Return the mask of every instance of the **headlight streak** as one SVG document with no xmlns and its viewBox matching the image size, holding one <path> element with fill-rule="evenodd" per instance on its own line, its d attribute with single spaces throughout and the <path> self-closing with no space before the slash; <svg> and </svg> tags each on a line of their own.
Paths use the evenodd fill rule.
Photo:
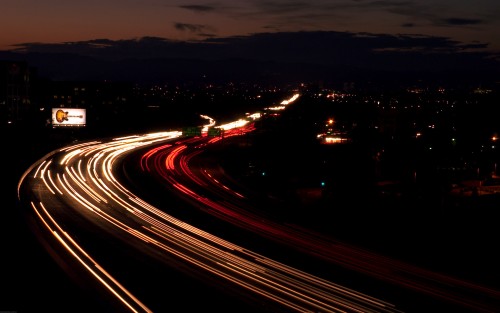
<svg viewBox="0 0 500 313">
<path fill-rule="evenodd" d="M 317 277 L 313 278 L 316 284 L 329 288 L 335 289 L 355 298 L 360 298 L 366 301 L 371 302 L 376 305 L 391 306 L 391 304 L 365 295 L 361 293 L 356 291 L 339 285 Z M 290 267 L 270 259 L 264 258 L 248 251 L 244 251 L 254 256 L 256 262 L 258 262 L 267 265 L 284 272 L 290 271 Z M 304 279 L 310 279 L 309 274 L 299 270 L 295 270 L 296 277 L 301 277 Z"/>
<path fill-rule="evenodd" d="M 139 136 L 137 135 L 132 135 L 130 136 L 118 137 L 113 139 L 113 141 L 121 141 L 123 142 L 129 140 L 133 140 L 139 138 Z"/>
<path fill-rule="evenodd" d="M 272 297 L 282 303 L 286 304 L 290 307 L 300 308 L 297 304 L 289 300 L 288 301 L 283 297 L 278 297 L 273 292 L 279 292 L 284 294 L 292 299 L 303 302 L 321 312 L 345 312 L 346 309 L 352 310 L 352 312 L 373 312 L 370 309 L 358 304 L 349 302 L 341 299 L 339 300 L 332 296 L 333 297 L 324 298 L 323 302 L 318 299 L 321 299 L 320 293 L 316 291 L 313 297 L 297 290 L 292 289 L 286 286 L 287 284 L 280 283 L 276 278 L 270 280 L 257 274 L 253 271 L 242 268 L 229 262 L 223 264 L 219 263 L 222 266 L 230 270 L 234 271 L 234 273 L 242 276 L 255 282 L 263 285 L 272 291 L 272 292 L 268 291 L 267 295 Z M 325 303 L 324 302 L 330 302 L 335 303 L 335 307 L 332 308 L 331 304 Z"/>
<path fill-rule="evenodd" d="M 78 202 L 89 210 L 93 212 L 99 212 L 100 210 L 101 209 L 97 207 L 88 201 L 78 193 L 75 189 L 71 187 L 67 180 L 65 175 L 64 174 L 62 179 L 58 177 L 59 182 L 61 185 L 66 191 L 69 196 Z"/>
<path fill-rule="evenodd" d="M 325 242 L 316 234 L 307 235 L 295 225 L 258 224 L 253 213 L 237 211 L 237 204 L 226 200 L 216 201 L 206 195 L 205 191 L 197 192 L 199 185 L 203 190 L 213 184 L 223 191 L 241 198 L 245 196 L 233 190 L 203 169 L 198 176 L 189 168 L 190 159 L 202 151 L 189 154 L 185 151 L 201 148 L 230 136 L 242 135 L 255 129 L 254 124 L 244 120 L 239 120 L 219 127 L 226 130 L 221 137 L 207 138 L 197 137 L 180 139 L 173 145 L 163 143 L 183 136 L 181 131 L 165 132 L 115 138 L 108 142 L 87 142 L 62 149 L 45 158 L 34 171 L 34 165 L 23 176 L 18 186 L 18 197 L 21 198 L 20 191 L 23 180 L 33 171 L 33 179 L 40 179 L 55 198 L 70 197 L 102 220 L 152 247 L 156 247 L 164 253 L 178 257 L 196 266 L 297 311 L 362 312 L 399 312 L 392 304 L 352 290 L 270 259 L 231 243 L 177 219 L 136 196 L 117 181 L 113 174 L 113 166 L 120 157 L 137 148 L 155 144 L 163 144 L 145 153 L 141 158 L 140 165 L 143 171 L 152 172 L 151 161 L 156 167 L 156 171 L 177 190 L 198 201 L 221 219 L 234 220 L 236 224 L 248 226 L 274 237 L 280 237 L 283 242 L 290 240 L 321 257 L 357 271 L 473 308 L 483 312 L 490 312 L 489 308 L 500 296 L 496 290 L 425 270 L 335 241 Z M 83 259 L 91 257 L 65 232 L 52 230 L 48 222 L 58 225 L 40 201 L 42 212 L 31 202 L 37 216 L 62 245 L 90 271 L 92 270 Z M 484 303 L 472 298 L 462 297 L 461 291 L 484 295 Z M 298 94 L 280 104 L 287 105 L 297 99 Z M 105 278 L 119 285 L 117 281 L 106 273 Z M 77 161 L 78 172 L 69 165 Z M 99 274 L 95 277 L 102 283 L 107 283 Z M 105 272 L 95 263 L 101 274 Z M 187 149 L 192 142 L 198 144 Z M 140 225 L 138 229 L 128 225 Z M 63 164 L 67 165 L 62 173 Z M 121 299 L 119 293 L 114 294 Z M 76 206 L 76 213 L 80 207 Z"/>
<path fill-rule="evenodd" d="M 83 143 L 71 146 L 66 147 L 60 150 L 62 152 L 66 152 L 65 156 L 61 162 L 60 164 L 68 164 L 72 158 L 77 156 L 79 154 L 83 154 L 87 153 L 93 149 L 95 149 L 95 146 L 98 146 L 102 143 L 97 141 L 92 141 L 94 142 Z"/>
<path fill-rule="evenodd" d="M 117 225 L 116 221 L 112 222 L 109 218 L 104 218 L 107 220 L 137 237 L 147 242 L 151 243 L 155 243 L 155 241 L 134 229 L 126 228 L 122 228 L 123 225 Z M 171 230 L 176 233 L 178 237 L 184 238 L 182 242 L 189 242 L 191 247 L 195 247 L 200 245 L 199 240 L 196 240 L 191 237 L 183 233 L 179 233 L 179 230 Z M 111 188 L 104 185 L 102 179 L 98 178 L 94 181 L 106 190 L 105 192 L 116 201 L 120 202 L 118 197 L 112 196 L 108 192 Z M 163 224 L 148 216 L 142 216 L 141 218 L 151 224 L 156 225 L 159 227 L 164 228 Z M 96 157 L 92 158 L 92 163 L 97 164 L 102 157 L 102 153 L 98 153 Z M 204 249 L 207 251 L 211 251 L 211 254 L 219 255 L 220 257 L 221 252 L 214 253 L 214 248 L 210 248 L 210 245 Z M 97 166 L 92 166 L 93 170 L 92 172 L 97 178 Z M 234 257 L 230 262 L 236 263 L 247 262 L 249 261 L 243 260 L 235 261 Z M 108 180 L 114 181 L 110 175 L 105 175 Z M 270 296 L 269 293 L 266 293 L 268 297 L 276 299 L 276 296 Z M 199 231 L 193 233 L 198 233 L 198 235 L 207 235 L 204 233 L 200 233 Z M 189 231 L 193 232 L 194 227 L 190 226 Z M 103 212 L 98 210 L 100 217 L 105 217 L 101 215 Z M 142 214 L 142 212 L 136 210 L 136 215 L 139 215 L 139 212 Z M 287 302 L 283 299 L 278 302 L 285 303 Z M 102 161 L 102 163 L 106 163 L 110 162 L 109 159 L 106 161 Z M 241 251 L 243 249 L 236 247 L 232 247 L 232 249 L 236 248 Z M 294 307 L 296 306 L 289 303 L 286 305 Z M 199 252 L 197 252 L 198 254 L 204 251 L 198 248 Z M 78 194 L 78 201 L 81 200 L 81 196 Z M 184 223 L 177 223 L 177 225 L 183 226 Z M 86 203 L 85 206 L 90 207 L 90 204 Z M 73 191 L 68 194 L 77 194 Z M 158 213 L 159 211 L 157 210 L 152 213 Z M 219 243 L 224 241 L 217 240 Z M 162 214 L 163 218 L 166 214 Z M 215 238 L 212 235 L 211 238 Z M 277 288 L 280 290 L 283 288 Z M 254 287 L 250 289 L 255 289 Z M 234 268 L 231 270 L 234 271 Z M 170 221 L 173 219 L 169 219 Z M 224 254 L 228 254 L 224 252 Z M 242 282 L 239 283 L 242 284 Z"/>
<path fill-rule="evenodd" d="M 99 181 L 100 180 L 100 176 L 97 171 L 96 165 L 95 165 L 96 163 L 99 159 L 101 154 L 100 153 L 102 152 L 97 152 L 95 156 L 92 156 L 90 160 L 88 162 L 88 167 L 91 172 L 89 173 L 91 178 L 95 181 Z"/>
<path fill-rule="evenodd" d="M 153 225 L 157 225 L 157 227 L 164 228 L 162 224 L 158 224 L 159 222 L 146 215 L 146 217 L 142 211 L 135 210 L 135 214 L 137 215 L 141 215 L 140 217 L 144 220 Z M 167 231 L 168 233 L 175 232 L 177 233 L 177 236 L 181 236 L 181 235 L 186 238 L 184 239 L 189 242 L 193 247 L 196 243 L 196 246 L 199 245 L 199 241 L 195 239 L 193 239 L 189 236 L 188 238 L 186 234 L 179 234 L 179 232 L 174 230 L 169 230 L 171 231 Z M 174 149 L 175 155 L 180 150 Z M 204 248 L 205 250 L 212 251 L 212 250 L 208 248 Z M 190 230 L 191 232 L 194 227 L 190 226 Z M 149 237 L 145 237 L 149 239 L 144 239 L 150 242 Z M 155 213 L 159 211 L 156 211 L 152 213 Z M 242 248 L 238 248 L 239 251 Z M 181 149 L 185 149 L 183 146 L 180 146 L 184 148 Z M 181 188 L 182 189 L 183 188 L 179 186 L 179 188 Z M 116 180 L 112 180 L 113 182 Z M 169 220 L 171 221 L 171 217 Z M 198 254 L 200 253 L 202 252 L 198 252 Z"/>
<path fill-rule="evenodd" d="M 64 158 L 60 161 L 60 164 L 63 165 L 63 164 L 66 165 L 70 162 L 73 157 L 79 154 L 80 154 L 81 150 L 80 149 L 76 149 L 72 151 L 65 154 Z"/>
<path fill-rule="evenodd" d="M 97 202 L 101 202 L 107 203 L 106 199 L 102 197 L 97 193 L 88 185 L 83 181 L 83 177 L 80 176 L 75 173 L 73 168 L 71 166 L 71 170 L 68 169 L 70 168 L 66 168 L 67 172 L 67 173 L 78 186 L 92 198 Z"/>
<path fill-rule="evenodd" d="M 190 193 L 196 197 L 197 199 L 201 199 L 206 200 L 208 199 L 204 199 L 196 194 L 196 193 L 190 190 L 185 186 L 180 184 L 179 184 L 175 186 L 181 189 L 188 190 L 188 193 Z M 418 288 L 418 286 L 415 286 L 411 284 L 409 284 L 407 285 L 414 288 Z M 441 292 L 438 290 L 434 290 L 435 293 L 438 294 Z M 383 273 L 379 273 L 381 274 L 380 277 L 384 277 L 387 273 L 384 275 Z M 428 286 L 426 288 L 425 286 L 421 288 L 420 289 L 424 291 Z M 360 265 L 360 270 L 366 269 L 361 266 Z M 496 294 L 494 292 L 490 291 L 492 295 Z M 99 179 L 100 184 L 103 182 Z M 107 189 L 110 189 L 108 188 L 104 187 Z M 345 263 L 348 264 L 350 263 Z"/>
<path fill-rule="evenodd" d="M 269 268 L 265 268 L 249 261 L 201 242 L 184 233 L 172 232 L 168 230 L 163 230 L 153 226 L 150 230 L 171 242 L 177 242 L 178 238 L 182 238 L 192 244 L 182 246 L 194 252 L 199 256 L 205 255 L 208 260 L 214 260 L 220 266 L 234 273 L 230 276 L 220 269 L 210 267 L 210 271 L 249 289 L 299 311 L 304 311 L 304 305 L 310 306 L 325 312 L 345 312 L 348 307 L 353 312 L 395 312 L 393 306 L 382 301 L 377 301 L 367 296 L 359 296 L 354 292 L 350 292 L 350 297 L 345 298 L 343 287 L 322 283 L 323 287 L 311 286 L 309 274 L 302 274 L 303 281 L 295 279 L 295 269 L 291 269 L 286 275 L 280 274 Z M 194 264 L 199 266 L 199 260 L 193 259 L 175 249 L 175 254 Z M 332 294 L 331 287 L 338 290 L 338 295 Z M 368 307 L 367 303 L 377 305 L 376 309 Z M 253 284 L 243 280 L 243 278 L 252 280 Z M 213 259 L 213 254 L 222 260 Z M 291 297 L 296 303 L 286 299 Z M 208 262 L 203 262 L 205 269 Z M 174 253 L 169 246 L 168 251 Z M 360 299 L 366 303 L 359 303 Z M 316 280 L 321 282 L 321 278 Z"/>
<path fill-rule="evenodd" d="M 63 187 L 66 191 L 72 198 L 90 211 L 96 214 L 103 219 L 113 225 L 122 230 L 129 232 L 132 228 L 125 224 L 114 218 L 110 215 L 105 212 L 104 211 L 88 201 L 73 189 L 64 175 L 63 174 L 64 184 L 62 180 L 60 182 Z M 130 210 L 124 206 L 125 209 Z"/>
<path fill-rule="evenodd" d="M 220 185 L 223 189 L 238 197 L 243 199 L 246 198 L 245 196 L 237 192 L 223 184 L 218 180 L 213 177 L 205 168 L 201 173 L 206 177 L 210 178 L 208 179 L 216 183 L 216 185 Z M 188 165 L 187 167 L 189 168 Z"/>
<path fill-rule="evenodd" d="M 34 175 L 34 178 L 36 178 L 39 173 L 41 178 L 44 184 L 51 193 L 55 195 L 56 194 L 47 182 L 45 178 L 45 172 L 50 165 L 51 163 L 51 161 L 47 161 L 45 160 L 39 165 Z"/>
<path fill-rule="evenodd" d="M 42 179 L 44 184 L 51 193 L 55 195 L 56 194 L 50 186 L 46 179 L 45 180 L 45 175 L 42 175 Z M 52 186 L 53 184 L 53 183 L 50 177 L 49 176 L 49 181 Z M 50 176 L 50 172 L 49 170 L 49 174 Z M 58 191 L 60 192 L 59 189 Z"/>
<path fill-rule="evenodd" d="M 91 141 L 89 142 L 85 142 L 61 148 L 59 151 L 63 152 L 72 150 L 77 149 L 81 147 L 91 146 L 95 146 L 95 145 L 100 143 L 100 141 Z"/>
<path fill-rule="evenodd" d="M 47 162 L 45 159 L 37 168 L 37 169 L 34 174 L 34 178 L 36 178 L 41 170 Z M 43 177 L 43 174 L 39 174 L 42 175 Z"/>
<path fill-rule="evenodd" d="M 52 223 L 69 241 L 73 246 L 73 248 L 62 238 L 56 230 L 53 230 L 37 208 L 33 202 L 31 202 L 31 207 L 47 229 L 75 259 L 103 285 L 133 312 L 142 312 L 136 308 L 130 303 L 130 299 L 145 312 L 152 312 L 125 288 L 120 284 L 110 275 L 96 262 L 63 230 L 46 209 L 42 203 L 39 204 L 42 210 Z M 129 300 L 125 299 L 116 289 L 117 288 L 123 293 L 130 298 Z M 92 268 L 91 265 L 95 267 L 100 272 L 106 277 L 104 278 Z M 77 253 L 78 250 L 88 261 L 83 260 L 82 256 Z M 107 282 L 105 278 L 111 281 L 114 286 Z M 75 247 L 77 251 L 74 250 Z"/>
<path fill-rule="evenodd" d="M 64 158 L 66 164 L 74 161 L 79 167 L 87 163 L 87 178 L 91 179 L 92 185 L 88 184 L 84 177 L 71 167 L 65 167 L 65 173 L 58 180 L 58 185 L 63 187 L 65 195 L 70 197 L 84 207 L 112 225 L 147 243 L 160 247 L 164 250 L 183 258 L 218 275 L 285 305 L 296 310 L 309 310 L 317 306 L 323 308 L 323 304 L 317 304 L 325 300 L 326 311 L 336 312 L 346 305 L 344 301 L 366 313 L 366 304 L 360 304 L 358 299 L 354 300 L 350 299 L 340 300 L 343 296 L 341 291 L 336 290 L 337 295 L 331 295 L 332 290 L 327 290 L 317 295 L 308 294 L 312 291 L 317 291 L 319 287 L 313 286 L 318 279 L 306 274 L 298 282 L 292 270 L 285 277 L 260 264 L 234 254 L 230 251 L 244 251 L 244 249 L 198 229 L 193 226 L 177 220 L 134 195 L 117 182 L 111 171 L 114 160 L 131 149 L 118 145 L 119 141 L 115 141 L 109 148 L 104 144 L 98 144 L 95 151 L 89 145 L 86 152 L 77 150 L 90 160 L 86 163 L 77 159 L 78 154 L 70 150 L 71 158 Z M 113 211 L 117 212 L 122 208 L 132 214 L 136 221 L 142 221 L 143 228 L 166 243 L 163 243 L 126 224 L 110 215 Z M 172 150 L 173 156 L 172 163 L 176 157 L 187 146 L 180 146 Z M 248 274 L 247 271 L 269 276 L 264 282 L 257 276 Z M 201 260 L 212 260 L 212 264 L 219 264 L 215 269 L 210 263 L 204 264 Z M 383 312 L 386 307 L 374 307 L 374 312 Z M 52 176 L 51 171 L 43 171 L 44 176 Z M 107 203 L 105 208 L 100 206 L 102 202 Z M 177 188 L 187 188 L 178 183 Z M 174 229 L 165 223 L 176 225 Z M 248 278 L 253 282 L 243 282 Z M 86 195 L 94 202 L 88 201 Z M 318 300 L 310 300 L 318 296 Z M 121 214 L 120 219 L 126 220 Z M 105 195 L 100 195 L 98 189 Z M 227 272 L 230 268 L 231 276 Z M 106 213 L 109 207 L 110 214 Z M 125 199 L 121 194 L 126 195 Z"/>
<path fill-rule="evenodd" d="M 77 166 L 78 170 L 78 174 L 80 175 L 74 175 L 81 178 L 83 182 L 86 182 L 85 176 L 84 176 L 81 168 L 82 166 L 82 161 L 81 158 L 78 162 Z"/>
<path fill-rule="evenodd" d="M 110 198 L 128 211 L 132 213 L 134 212 L 136 208 L 131 205 L 124 200 L 118 195 L 114 192 L 112 190 L 103 180 L 99 179 L 97 180 L 96 181 L 96 185 L 100 187 L 101 190 L 105 192 L 108 196 Z M 106 177 L 110 178 L 109 174 L 105 174 Z M 108 179 L 109 182 L 112 182 L 112 179 Z M 127 199 L 127 196 L 122 198 Z M 119 189 L 121 192 L 121 188 L 116 188 Z M 112 183 L 115 187 L 116 185 Z M 105 167 L 104 165 L 103 168 Z"/>
<path fill-rule="evenodd" d="M 48 169 L 47 176 L 53 186 L 59 193 L 59 194 L 63 195 L 62 191 L 59 189 L 53 181 L 52 178 L 50 171 L 50 169 L 49 171 Z M 56 177 L 59 181 L 60 174 L 58 173 L 57 172 Z"/>
</svg>

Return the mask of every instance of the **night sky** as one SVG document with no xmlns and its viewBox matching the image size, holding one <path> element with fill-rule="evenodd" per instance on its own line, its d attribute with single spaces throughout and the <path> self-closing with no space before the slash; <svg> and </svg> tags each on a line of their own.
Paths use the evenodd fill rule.
<svg viewBox="0 0 500 313">
<path fill-rule="evenodd" d="M 420 36 L 441 37 L 483 50 L 500 51 L 500 3 L 496 0 L 417 0 L 392 0 L 384 1 L 364 0 L 260 1 L 234 1 L 224 0 L 191 2 L 162 0 L 75 0 L 71 1 L 53 0 L 8 0 L 2 2 L 0 49 L 7 50 L 19 48 L 28 43 L 57 43 L 86 41 L 98 39 L 128 40 L 146 37 L 157 37 L 172 40 L 203 40 L 209 38 L 221 38 L 270 32 L 325 31 L 394 35 L 401 34 Z"/>
</svg>

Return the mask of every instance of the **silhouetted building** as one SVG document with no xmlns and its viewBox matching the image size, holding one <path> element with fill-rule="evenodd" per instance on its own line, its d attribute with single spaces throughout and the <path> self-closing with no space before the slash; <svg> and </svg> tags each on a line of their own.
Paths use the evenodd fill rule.
<svg viewBox="0 0 500 313">
<path fill-rule="evenodd" d="M 103 82 L 69 81 L 55 81 L 47 83 L 47 91 L 44 94 L 44 102 L 47 107 L 59 107 L 80 108 L 104 110 L 118 110 L 122 109 L 131 101 L 133 85 L 129 83 Z"/>
<path fill-rule="evenodd" d="M 0 117 L 2 125 L 6 123 L 16 123 L 28 116 L 28 114 L 31 110 L 31 85 L 32 77 L 34 73 L 34 69 L 30 68 L 26 62 L 18 61 L 0 61 Z"/>
<path fill-rule="evenodd" d="M 46 114 L 46 118 L 50 119 L 50 113 L 54 108 L 82 109 L 86 109 L 86 127 L 89 131 L 101 133 L 105 130 L 110 130 L 116 126 L 120 126 L 128 122 L 128 117 L 134 113 L 132 111 L 134 102 L 133 89 L 133 84 L 125 82 L 75 81 L 46 81 L 40 91 L 40 106 Z"/>
</svg>

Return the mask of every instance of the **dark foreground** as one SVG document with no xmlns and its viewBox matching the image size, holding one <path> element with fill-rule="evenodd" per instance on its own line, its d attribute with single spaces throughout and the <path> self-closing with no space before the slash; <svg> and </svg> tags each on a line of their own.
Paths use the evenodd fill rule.
<svg viewBox="0 0 500 313">
<path fill-rule="evenodd" d="M 271 197 L 284 199 L 283 206 L 290 209 L 285 212 L 277 212 L 290 223 L 298 223 L 329 234 L 336 238 L 403 261 L 485 285 L 499 291 L 500 272 L 497 267 L 500 262 L 496 252 L 499 235 L 495 217 L 500 201 L 498 195 L 480 196 L 446 197 L 432 193 L 432 189 L 413 190 L 401 185 L 384 192 L 373 188 L 362 175 L 369 172 L 368 168 L 357 166 L 366 163 L 364 157 L 353 157 L 354 148 L 339 148 L 331 155 L 340 166 L 327 169 L 341 178 L 327 180 L 329 184 L 326 188 L 316 185 L 322 178 L 314 173 L 300 170 L 310 162 L 318 162 L 295 145 L 293 141 L 281 140 L 271 136 L 262 137 L 253 136 L 235 141 L 212 151 L 229 173 L 245 183 L 266 193 Z M 56 133 L 50 130 L 45 130 L 34 133 L 19 129 L 4 129 L 2 136 L 6 149 L 2 150 L 3 170 L 1 235 L 2 245 L 0 311 L 31 312 L 67 312 L 69 307 L 74 312 L 110 312 L 116 310 L 91 291 L 75 284 L 65 271 L 51 257 L 30 230 L 16 203 L 16 186 L 23 172 L 34 162 L 46 153 L 80 138 L 78 133 Z M 265 177 L 261 175 L 261 171 L 267 171 Z M 412 313 L 410 303 L 406 309 Z"/>
</svg>

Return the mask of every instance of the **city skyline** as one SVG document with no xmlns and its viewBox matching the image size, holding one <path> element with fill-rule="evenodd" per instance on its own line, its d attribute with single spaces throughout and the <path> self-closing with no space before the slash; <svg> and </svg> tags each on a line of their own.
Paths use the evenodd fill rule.
<svg viewBox="0 0 500 313">
<path fill-rule="evenodd" d="M 203 81 L 207 82 L 226 81 L 236 81 L 282 83 L 304 81 L 323 81 L 373 83 L 378 84 L 424 81 L 435 84 L 491 85 L 497 83 L 500 64 L 494 53 L 468 50 L 462 44 L 445 38 L 398 35 L 381 35 L 327 31 L 296 32 L 262 33 L 249 36 L 239 36 L 224 38 L 212 38 L 204 41 L 190 42 L 173 41 L 155 37 L 116 41 L 105 39 L 69 43 L 49 44 L 38 43 L 27 45 L 20 51 L 0 51 L 0 60 L 23 61 L 36 68 L 40 76 L 56 80 L 131 81 L 141 83 L 161 83 L 169 81 Z"/>
</svg>

